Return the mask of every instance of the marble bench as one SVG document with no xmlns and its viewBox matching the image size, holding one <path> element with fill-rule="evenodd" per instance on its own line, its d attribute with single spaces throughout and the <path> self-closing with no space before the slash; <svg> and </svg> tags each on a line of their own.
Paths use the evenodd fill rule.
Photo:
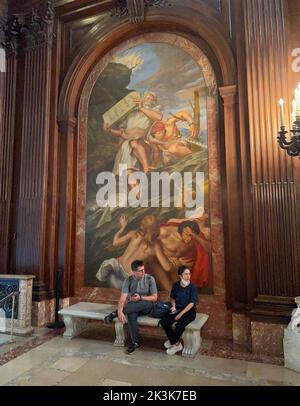
<svg viewBox="0 0 300 406">
<path fill-rule="evenodd" d="M 115 305 L 84 302 L 79 303 L 63 309 L 59 311 L 59 314 L 63 316 L 66 329 L 64 334 L 64 338 L 71 339 L 77 336 L 88 328 L 88 320 L 104 320 L 105 316 L 117 308 Z M 196 319 L 188 325 L 182 337 L 184 345 L 182 356 L 192 358 L 196 355 L 200 348 L 202 340 L 201 335 L 201 329 L 208 319 L 208 315 L 198 313 Z M 114 322 L 115 327 L 116 337 L 114 344 L 115 346 L 124 347 L 125 338 L 123 325 L 116 318 Z M 146 326 L 157 327 L 159 320 L 148 316 L 142 316 L 138 318 L 139 325 Z"/>
</svg>

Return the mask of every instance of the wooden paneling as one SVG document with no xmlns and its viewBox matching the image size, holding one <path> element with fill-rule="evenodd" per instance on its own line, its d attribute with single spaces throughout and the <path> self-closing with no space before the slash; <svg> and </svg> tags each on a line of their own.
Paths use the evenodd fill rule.
<svg viewBox="0 0 300 406">
<path fill-rule="evenodd" d="M 16 90 L 17 70 L 16 47 L 15 38 L 13 35 L 9 36 L 4 35 L 2 39 L 4 48 L 6 52 L 6 71 L 0 74 L 0 160 L 1 164 L 0 177 L 0 250 L 0 268 L 2 273 L 9 273 L 9 251 L 10 247 L 9 243 L 12 237 L 10 230 L 11 208 L 12 189 L 13 179 L 14 155 L 15 127 L 15 104 Z M 5 27 L 10 31 L 10 26 L 8 25 Z"/>
<path fill-rule="evenodd" d="M 299 264 L 299 251 L 296 247 L 299 240 L 299 224 L 296 223 L 296 191 L 294 182 L 276 182 L 272 183 L 262 183 L 254 185 L 254 221 L 256 233 L 256 244 L 258 287 L 258 291 L 260 295 L 265 295 L 285 297 L 294 297 L 299 289 L 300 285 Z"/>
<path fill-rule="evenodd" d="M 21 140 L 19 183 L 19 189 L 17 209 L 18 217 L 16 229 L 17 236 L 16 251 L 16 268 L 17 272 L 26 273 L 37 272 L 40 266 L 41 210 L 41 202 L 43 190 L 43 169 L 45 157 L 45 143 L 47 139 L 45 132 L 45 98 L 47 78 L 47 48 L 38 48 L 25 51 L 24 60 L 24 98 L 23 103 L 24 107 Z"/>
<path fill-rule="evenodd" d="M 26 15 L 24 20 L 19 26 L 19 32 L 17 44 L 18 68 L 15 81 L 16 93 L 9 91 L 13 101 L 11 106 L 8 106 L 7 119 L 13 117 L 6 127 L 9 134 L 7 145 L 16 140 L 10 160 L 6 160 L 6 164 L 14 164 L 13 178 L 8 179 L 13 190 L 9 199 L 12 215 L 10 230 L 11 235 L 15 237 L 10 246 L 10 272 L 24 274 L 32 274 L 36 275 L 33 288 L 34 298 L 45 297 L 47 283 L 48 289 L 53 288 L 53 279 L 49 274 L 49 261 L 48 248 L 51 237 L 48 218 L 51 214 L 51 204 L 48 200 L 49 186 L 51 182 L 51 178 L 48 154 L 51 149 L 49 132 L 51 111 L 50 106 L 51 82 L 51 58 L 53 39 L 53 11 L 49 8 L 45 14 L 34 13 L 30 16 Z"/>
<path fill-rule="evenodd" d="M 249 113 L 250 142 L 254 219 L 254 236 L 256 251 L 257 296 L 267 296 L 292 297 L 300 294 L 299 275 L 300 264 L 299 249 L 300 244 L 299 233 L 299 207 L 296 203 L 297 199 L 297 187 L 293 166 L 293 158 L 289 157 L 278 145 L 276 136 L 279 128 L 279 113 L 278 100 L 283 97 L 287 101 L 291 102 L 288 86 L 287 48 L 285 32 L 284 1 L 280 0 L 267 1 L 253 0 L 245 0 L 246 57 Z M 286 126 L 290 125 L 290 111 L 289 102 L 286 105 Z"/>
</svg>

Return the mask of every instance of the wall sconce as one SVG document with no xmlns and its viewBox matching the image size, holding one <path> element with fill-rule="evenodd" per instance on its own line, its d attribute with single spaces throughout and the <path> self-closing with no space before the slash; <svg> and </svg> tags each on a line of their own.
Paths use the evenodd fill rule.
<svg viewBox="0 0 300 406">
<path fill-rule="evenodd" d="M 295 98 L 292 103 L 292 118 L 293 126 L 291 131 L 290 129 L 291 135 L 290 140 L 286 140 L 286 135 L 290 131 L 286 131 L 284 121 L 284 101 L 282 98 L 279 102 L 280 106 L 280 130 L 278 134 L 278 142 L 281 148 L 287 151 L 288 155 L 293 157 L 298 156 L 300 157 L 300 82 L 295 91 Z"/>
</svg>

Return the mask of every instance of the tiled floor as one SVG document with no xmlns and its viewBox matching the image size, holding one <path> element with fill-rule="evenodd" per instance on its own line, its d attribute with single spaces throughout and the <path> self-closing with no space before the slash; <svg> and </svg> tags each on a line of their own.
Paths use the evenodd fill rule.
<svg viewBox="0 0 300 406">
<path fill-rule="evenodd" d="M 145 346 L 130 355 L 125 354 L 124 349 L 114 347 L 110 340 L 105 341 L 93 338 L 80 337 L 72 340 L 66 340 L 60 335 L 51 334 L 44 337 L 42 330 L 36 332 L 36 336 L 40 335 L 41 344 L 5 363 L 0 368 L 0 385 L 11 386 L 49 386 L 53 385 L 64 386 L 129 386 L 133 385 L 156 386 L 270 386 L 275 385 L 300 386 L 300 374 L 286 369 L 282 366 L 258 363 L 246 360 L 228 359 L 217 357 L 212 357 L 200 354 L 194 359 L 187 359 L 179 355 L 168 357 L 163 349 Z M 211 343 L 204 341 L 204 348 L 211 348 Z M 0 347 L 0 352 L 4 352 L 4 345 Z M 25 342 L 23 348 L 27 348 Z"/>
</svg>

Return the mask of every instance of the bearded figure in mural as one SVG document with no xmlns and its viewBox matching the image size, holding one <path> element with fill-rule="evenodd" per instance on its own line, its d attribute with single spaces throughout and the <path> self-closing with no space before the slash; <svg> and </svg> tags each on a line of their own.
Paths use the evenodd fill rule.
<svg viewBox="0 0 300 406">
<path fill-rule="evenodd" d="M 208 230 L 203 227 L 205 216 L 197 220 L 186 220 L 172 219 L 165 223 L 160 224 L 159 242 L 161 242 L 165 256 L 169 258 L 176 270 L 181 265 L 189 267 L 192 271 L 192 282 L 200 289 L 209 283 L 209 254 L 211 251 L 211 245 L 208 233 L 203 234 Z M 152 267 L 153 274 L 159 283 L 161 279 L 160 275 L 163 271 L 159 264 L 154 263 Z M 173 282 L 177 280 L 177 272 L 166 275 L 169 280 L 168 286 L 163 286 L 169 291 Z"/>
<path fill-rule="evenodd" d="M 136 110 L 129 113 L 118 129 L 113 129 L 106 123 L 104 123 L 104 129 L 112 135 L 115 136 L 120 137 L 121 143 L 119 150 L 116 156 L 113 171 L 115 175 L 119 175 L 119 169 L 120 165 L 126 165 L 130 172 L 141 169 L 146 173 L 150 172 L 150 167 L 147 156 L 147 147 L 145 143 L 147 135 L 153 123 L 161 120 L 163 115 L 161 111 L 161 107 L 157 105 L 157 97 L 155 93 L 151 92 L 146 92 L 141 100 L 136 100 L 137 108 Z"/>
</svg>

